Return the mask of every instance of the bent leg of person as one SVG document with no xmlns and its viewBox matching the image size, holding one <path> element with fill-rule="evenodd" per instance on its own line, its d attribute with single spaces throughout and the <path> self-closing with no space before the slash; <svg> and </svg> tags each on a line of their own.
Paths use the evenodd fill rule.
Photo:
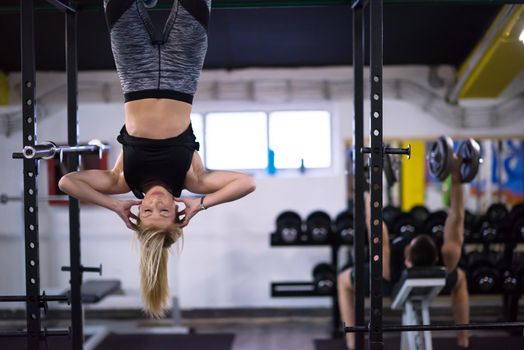
<svg viewBox="0 0 524 350">
<path fill-rule="evenodd" d="M 338 298 L 340 312 L 342 320 L 346 325 L 351 326 L 355 324 L 354 315 L 354 292 L 353 285 L 351 279 L 351 274 L 352 268 L 348 268 L 339 273 L 337 282 Z M 345 337 L 346 339 L 346 346 L 350 349 L 354 349 L 354 345 L 355 341 L 354 333 L 346 333 Z"/>
<path fill-rule="evenodd" d="M 469 323 L 469 296 L 466 277 L 465 273 L 462 269 L 458 268 L 457 271 L 457 280 L 455 286 L 451 292 L 452 306 L 454 320 L 456 324 L 465 324 Z M 461 330 L 457 332 L 457 339 L 459 346 L 466 348 L 469 346 L 469 335 L 467 330 Z"/>
</svg>

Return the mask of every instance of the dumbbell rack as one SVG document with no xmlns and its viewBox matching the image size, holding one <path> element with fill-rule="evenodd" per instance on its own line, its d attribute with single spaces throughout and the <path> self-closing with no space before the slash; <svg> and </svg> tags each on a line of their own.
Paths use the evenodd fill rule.
<svg viewBox="0 0 524 350">
<path fill-rule="evenodd" d="M 335 287 L 331 293 L 321 293 L 315 289 L 314 282 L 310 281 L 284 281 L 280 282 L 271 282 L 271 297 L 330 297 L 332 302 L 332 337 L 340 335 L 341 325 L 337 294 L 337 288 L 335 280 Z M 342 244 L 333 236 L 328 240 L 324 242 L 319 242 L 311 241 L 306 234 L 299 235 L 298 239 L 294 242 L 290 243 L 284 242 L 278 239 L 278 235 L 273 232 L 270 236 L 270 246 L 273 247 L 330 247 L 331 266 L 338 267 L 338 251 Z"/>
</svg>

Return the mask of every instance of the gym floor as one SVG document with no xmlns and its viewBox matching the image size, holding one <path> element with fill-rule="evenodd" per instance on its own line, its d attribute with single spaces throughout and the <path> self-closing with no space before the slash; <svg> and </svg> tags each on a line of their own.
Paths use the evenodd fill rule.
<svg viewBox="0 0 524 350">
<path fill-rule="evenodd" d="M 91 329 L 103 327 L 116 334 L 125 334 L 140 335 L 142 340 L 148 338 L 149 344 L 154 343 L 156 349 L 165 349 L 164 344 L 174 344 L 172 349 L 217 350 L 218 346 L 210 345 L 194 348 L 194 341 L 190 347 L 180 346 L 180 338 L 166 338 L 163 343 L 158 339 L 175 334 L 183 334 L 187 337 L 194 337 L 200 335 L 217 335 L 214 341 L 227 342 L 232 340 L 232 344 L 220 348 L 235 350 L 345 350 L 342 338 L 332 340 L 330 310 L 326 308 L 312 309 L 246 309 L 224 310 L 188 310 L 182 312 L 182 327 L 174 327 L 172 319 L 151 320 L 140 317 L 140 310 L 86 310 L 86 335 Z M 507 332 L 499 331 L 483 331 L 471 331 L 472 350 L 481 350 L 490 348 L 495 344 L 502 346 L 507 350 L 524 349 L 524 337 L 509 337 Z M 500 299 L 496 296 L 473 296 L 471 302 L 472 322 L 497 321 Z M 449 307 L 446 297 L 438 297 L 432 304 L 432 322 L 449 322 L 451 318 Z M 454 331 L 432 332 L 434 349 L 455 349 Z M 15 319 L 1 318 L 0 329 L 13 329 L 13 326 L 26 327 L 22 312 Z M 400 341 L 398 333 L 385 333 L 384 337 L 386 350 L 399 350 Z M 47 328 L 63 328 L 69 325 L 68 320 L 50 312 L 49 320 L 60 319 L 64 321 L 47 321 Z M 393 324 L 400 321 L 399 314 L 391 311 L 386 306 L 384 318 L 385 323 Z M 521 299 L 519 319 L 524 318 L 524 303 Z M 61 350 L 62 346 L 49 342 L 49 349 Z M 134 347 L 125 346 L 127 350 L 151 348 L 142 347 L 134 342 Z M 11 349 L 11 347 L 0 346 L 1 349 Z M 97 347 L 101 350 L 108 347 Z M 389 302 L 386 298 L 385 305 Z"/>
</svg>

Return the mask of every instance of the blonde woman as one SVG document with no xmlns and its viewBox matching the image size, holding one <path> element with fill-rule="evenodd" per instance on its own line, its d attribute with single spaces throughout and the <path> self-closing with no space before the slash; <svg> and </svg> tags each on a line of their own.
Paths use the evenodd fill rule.
<svg viewBox="0 0 524 350">
<path fill-rule="evenodd" d="M 168 248 L 181 237 L 182 230 L 197 213 L 208 208 L 244 197 L 256 188 L 252 178 L 244 174 L 225 171 L 206 171 L 198 153 L 199 145 L 195 138 L 190 121 L 193 98 L 207 49 L 207 28 L 211 0 L 174 0 L 167 20 L 162 28 L 152 21 L 144 5 L 144 0 L 104 0 L 104 7 L 111 40 L 112 49 L 125 100 L 125 123 L 117 139 L 122 145 L 122 150 L 112 171 L 93 170 L 81 171 L 67 174 L 58 182 L 61 190 L 81 200 L 93 203 L 113 211 L 122 219 L 128 228 L 137 231 L 141 249 L 140 267 L 142 296 L 145 310 L 154 317 L 161 317 L 168 298 L 167 277 Z M 119 200 L 109 195 L 131 192 L 140 200 Z M 188 198 L 179 197 L 183 188 L 203 196 Z M 175 201 L 185 203 L 184 211 L 178 212 Z M 131 207 L 139 205 L 138 215 L 131 213 Z"/>
</svg>

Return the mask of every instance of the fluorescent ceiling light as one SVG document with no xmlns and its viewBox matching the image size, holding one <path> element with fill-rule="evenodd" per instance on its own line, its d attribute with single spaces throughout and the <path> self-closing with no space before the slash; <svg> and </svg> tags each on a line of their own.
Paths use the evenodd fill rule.
<svg viewBox="0 0 524 350">
<path fill-rule="evenodd" d="M 524 29 L 523 29 L 520 34 L 519 39 L 524 45 Z"/>
</svg>

